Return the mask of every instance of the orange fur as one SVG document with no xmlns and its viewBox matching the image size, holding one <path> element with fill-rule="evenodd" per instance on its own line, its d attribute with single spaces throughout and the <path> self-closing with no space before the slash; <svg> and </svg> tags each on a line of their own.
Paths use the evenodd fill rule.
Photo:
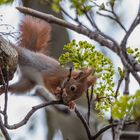
<svg viewBox="0 0 140 140">
<path fill-rule="evenodd" d="M 19 27 L 19 29 L 21 32 L 20 38 L 19 45 L 33 51 L 38 52 L 43 50 L 41 49 L 43 49 L 47 46 L 49 39 L 50 41 L 51 33 L 51 28 L 50 24 L 42 20 L 29 16 L 25 16 L 24 20 L 21 23 Z"/>
</svg>

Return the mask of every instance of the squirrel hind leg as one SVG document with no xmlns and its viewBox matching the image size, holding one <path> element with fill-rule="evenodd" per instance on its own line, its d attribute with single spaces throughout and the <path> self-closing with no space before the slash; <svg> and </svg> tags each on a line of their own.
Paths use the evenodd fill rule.
<svg viewBox="0 0 140 140">
<path fill-rule="evenodd" d="M 21 79 L 17 82 L 11 85 L 9 85 L 8 91 L 15 94 L 23 94 L 31 90 L 35 87 L 36 84 L 35 83 L 28 80 L 28 79 L 23 78 Z"/>
</svg>

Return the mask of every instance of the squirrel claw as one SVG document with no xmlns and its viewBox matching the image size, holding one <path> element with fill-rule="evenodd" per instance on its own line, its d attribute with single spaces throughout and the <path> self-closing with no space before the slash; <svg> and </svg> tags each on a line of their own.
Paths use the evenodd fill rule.
<svg viewBox="0 0 140 140">
<path fill-rule="evenodd" d="M 74 110 L 76 106 L 75 102 L 74 101 L 70 101 L 68 104 L 70 110 Z"/>
<path fill-rule="evenodd" d="M 61 92 L 62 92 L 60 87 L 57 87 L 54 93 L 54 94 L 56 97 L 56 98 L 60 99 L 61 97 Z"/>
</svg>

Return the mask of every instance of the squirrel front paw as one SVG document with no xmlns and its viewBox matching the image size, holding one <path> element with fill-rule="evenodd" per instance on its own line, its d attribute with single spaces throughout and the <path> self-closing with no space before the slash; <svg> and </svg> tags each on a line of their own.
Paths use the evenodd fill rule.
<svg viewBox="0 0 140 140">
<path fill-rule="evenodd" d="M 57 99 L 61 99 L 62 96 L 61 92 L 62 94 L 62 89 L 59 87 L 57 87 L 54 93 L 54 94 Z"/>
<path fill-rule="evenodd" d="M 74 101 L 70 101 L 68 104 L 70 110 L 74 110 L 76 106 L 76 103 Z"/>
</svg>

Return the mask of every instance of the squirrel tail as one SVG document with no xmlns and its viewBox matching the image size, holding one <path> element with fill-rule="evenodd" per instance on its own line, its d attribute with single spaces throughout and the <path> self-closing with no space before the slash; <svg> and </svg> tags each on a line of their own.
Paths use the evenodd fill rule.
<svg viewBox="0 0 140 140">
<path fill-rule="evenodd" d="M 40 52 L 46 47 L 47 47 L 49 39 L 50 41 L 51 33 L 51 28 L 50 24 L 44 21 L 34 17 L 29 16 L 25 16 L 24 20 L 21 23 L 19 27 L 20 33 L 21 31 L 19 42 L 18 40 L 18 45 L 22 47 L 26 48 L 32 51 L 39 52 Z"/>
</svg>

